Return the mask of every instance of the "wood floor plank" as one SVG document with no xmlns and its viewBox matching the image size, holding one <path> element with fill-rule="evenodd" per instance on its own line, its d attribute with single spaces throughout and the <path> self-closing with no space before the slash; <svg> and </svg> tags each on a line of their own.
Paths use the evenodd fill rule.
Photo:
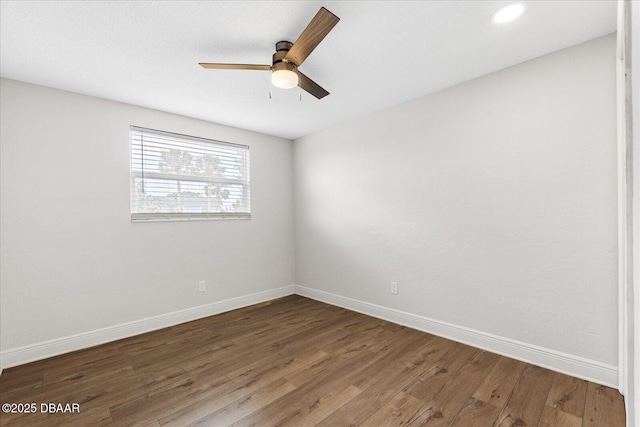
<svg viewBox="0 0 640 427">
<path fill-rule="evenodd" d="M 315 425 L 327 427 L 351 425 L 416 425 L 462 427 L 516 426 L 541 427 L 624 427 L 624 400 L 615 390 L 556 373 L 402 326 L 294 295 L 93 347 L 6 370 L 0 376 L 0 403 L 25 402 L 80 403 L 81 414 L 0 414 L 0 426 L 132 426 L 243 425 L 304 427 Z"/>
<path fill-rule="evenodd" d="M 513 389 L 516 383 L 520 377 L 526 366 L 526 363 L 505 357 L 501 357 L 497 363 L 478 389 L 474 392 L 473 397 L 483 402 L 490 404 L 499 409 L 503 408 Z"/>
<path fill-rule="evenodd" d="M 226 376 L 238 383 L 249 383 L 261 380 L 272 380 L 289 375 L 306 367 L 327 357 L 329 354 L 321 350 L 312 349 L 307 352 L 301 353 L 296 355 L 286 356 L 279 354 L 272 355 L 227 373 Z"/>
<path fill-rule="evenodd" d="M 584 413 L 587 388 L 588 382 L 577 378 L 568 376 L 560 373 L 555 373 L 554 380 L 547 399 L 546 405 L 577 417 L 582 418 Z"/>
<path fill-rule="evenodd" d="M 359 357 L 365 352 L 367 361 L 375 358 L 375 354 L 370 352 L 366 348 L 359 346 L 353 347 L 348 347 L 339 351 L 329 355 L 312 364 L 306 369 L 297 371 L 285 377 L 294 384 L 301 386 L 325 377 L 330 375 L 340 368 L 343 363 L 349 363 L 355 357 Z M 345 373 L 345 376 L 362 369 L 359 365 L 358 369 Z"/>
<path fill-rule="evenodd" d="M 2 402 L 33 402 L 37 404 L 46 403 L 53 403 L 70 404 L 75 403 L 80 404 L 82 412 L 107 406 L 113 402 L 117 402 L 122 398 L 127 398 L 124 394 L 127 390 L 136 389 L 144 385 L 136 378 L 135 373 L 129 366 L 117 370 L 113 370 L 110 375 L 106 374 L 96 378 L 86 378 L 78 382 L 50 383 L 33 390 L 30 394 L 17 397 L 10 397 Z M 129 383 L 128 387 L 125 382 Z"/>
<path fill-rule="evenodd" d="M 463 366 L 471 361 L 477 354 L 479 350 L 463 344 L 451 342 L 450 350 L 441 357 L 438 363 L 426 371 L 419 377 L 415 379 L 412 383 L 405 391 L 418 399 L 428 402 L 432 400 L 440 391 L 457 373 Z"/>
<path fill-rule="evenodd" d="M 493 353 L 483 351 L 479 351 L 471 361 L 463 366 L 450 381 L 445 384 L 444 388 L 436 394 L 434 398 L 426 404 L 418 416 L 412 419 L 409 424 L 419 426 L 448 426 L 453 422 L 463 406 L 486 377 L 496 364 L 500 356 Z"/>
<path fill-rule="evenodd" d="M 482 401 L 472 396 L 464 405 L 451 425 L 451 427 L 485 427 L 493 425 L 500 411 L 495 405 Z"/>
<path fill-rule="evenodd" d="M 537 427 L 582 427 L 582 418 L 568 413 L 550 406 L 545 406 Z"/>
<path fill-rule="evenodd" d="M 292 347 L 303 343 L 307 346 L 311 344 L 320 349 L 323 346 L 347 334 L 351 331 L 362 327 L 368 322 L 356 313 L 340 309 L 342 310 L 318 314 L 324 320 L 321 322 L 306 323 L 304 326 L 293 331 L 293 333 L 267 343 L 263 348 L 273 350 Z M 253 342 L 249 344 L 255 345 Z"/>
<path fill-rule="evenodd" d="M 352 351 L 348 351 L 336 356 L 332 355 L 309 367 L 305 375 L 307 380 L 299 384 L 298 388 L 291 392 L 286 400 L 278 400 L 257 411 L 233 424 L 235 426 L 251 426 L 256 425 L 265 426 L 278 424 L 287 418 L 288 414 L 294 413 L 312 405 L 318 400 L 330 393 L 336 387 L 351 373 L 359 370 L 364 365 L 376 356 L 366 349 L 357 349 Z M 296 376 L 296 380 L 300 380 L 301 376 Z"/>
<path fill-rule="evenodd" d="M 314 338 L 319 335 L 328 334 L 335 327 L 351 321 L 355 313 L 342 310 L 327 317 L 322 325 L 307 328 L 303 328 L 293 331 L 288 330 L 284 333 L 274 333 L 271 340 L 264 340 L 259 343 L 253 342 L 247 342 L 243 345 L 237 345 L 233 348 L 225 350 L 215 354 L 210 354 L 205 357 L 199 357 L 185 362 L 183 366 L 185 370 L 193 375 L 208 371 L 217 371 L 226 372 L 234 370 L 263 358 L 270 353 L 277 353 L 285 351 L 289 355 L 306 350 L 311 346 L 316 349 L 316 342 Z"/>
<path fill-rule="evenodd" d="M 9 401 L 4 397 L 9 394 L 14 394 L 22 390 L 31 390 L 43 384 L 44 380 L 44 370 L 40 364 L 35 362 L 21 366 L 5 369 L 2 372 L 0 376 L 0 401 L 5 402 Z"/>
<path fill-rule="evenodd" d="M 0 415 L 0 425 L 8 427 L 39 427 L 62 426 L 70 425 L 73 426 L 92 426 L 100 427 L 109 425 L 112 421 L 108 408 L 100 408 L 95 410 L 85 411 L 78 414 L 48 413 L 38 413 L 28 418 L 28 422 L 25 422 L 25 417 L 15 417 Z"/>
<path fill-rule="evenodd" d="M 375 427 L 391 426 L 406 425 L 411 418 L 423 407 L 424 402 L 413 397 L 403 392 L 399 392 L 394 397 L 375 412 L 361 424 L 362 426 Z"/>
<path fill-rule="evenodd" d="M 279 422 L 279 426 L 284 427 L 298 427 L 304 425 L 318 425 L 320 422 L 345 405 L 363 391 L 348 383 L 343 383 L 327 394 L 315 400 L 312 404 L 303 407 L 290 414 Z"/>
<path fill-rule="evenodd" d="M 426 354 L 425 352 L 426 360 L 431 361 L 440 361 L 450 352 L 454 350 L 455 342 L 438 336 L 433 336 L 433 338 L 429 341 L 429 345 Z M 461 343 L 460 346 L 464 346 Z"/>
<path fill-rule="evenodd" d="M 235 324 L 255 324 L 259 323 L 263 320 L 268 320 L 281 314 L 295 312 L 310 306 L 317 307 L 318 302 L 308 299 L 302 299 L 296 296 L 289 296 L 263 303 L 226 312 L 172 327 L 179 330 L 192 327 L 188 324 L 194 324 L 198 327 L 205 327 L 210 328 L 214 332 L 221 329 L 226 331 L 230 327 Z"/>
<path fill-rule="evenodd" d="M 536 426 L 541 416 L 554 376 L 553 372 L 536 366 L 528 365 L 523 372 L 505 406 L 495 423 L 495 427 Z"/>
<path fill-rule="evenodd" d="M 172 406 L 161 411 L 155 414 L 159 422 L 163 426 L 171 426 L 182 427 L 197 421 L 221 409 L 237 400 L 245 397 L 266 385 L 262 383 L 256 382 L 239 385 L 230 380 L 221 385 L 200 393 L 189 400 L 184 400 L 178 404 L 172 404 Z"/>
<path fill-rule="evenodd" d="M 583 427 L 620 426 L 625 426 L 625 416 L 624 403 L 621 395 L 614 389 L 593 383 L 589 383 L 587 389 L 585 409 L 583 420 Z"/>
<path fill-rule="evenodd" d="M 180 346 L 184 346 L 188 341 L 186 336 L 172 333 L 168 333 L 162 329 L 115 342 L 119 353 L 131 355 L 143 354 L 151 352 L 155 354 L 169 350 Z"/>
<path fill-rule="evenodd" d="M 329 426 L 342 424 L 349 425 L 359 425 L 370 417 L 372 413 L 372 408 L 379 408 L 385 405 L 423 373 L 437 362 L 429 362 L 428 359 L 431 355 L 429 344 L 433 341 L 433 337 L 426 335 L 422 337 L 416 334 L 402 346 L 398 346 L 392 351 L 372 359 L 368 365 L 358 372 L 348 377 L 348 381 L 364 391 L 325 419 L 320 425 Z"/>
<path fill-rule="evenodd" d="M 169 384 L 161 388 L 137 397 L 123 401 L 109 408 L 115 425 L 127 425 L 140 420 L 157 420 L 180 408 L 190 404 L 204 395 L 208 396 L 230 393 L 237 387 L 232 381 L 222 376 L 216 379 L 204 378 L 193 379 L 189 378 Z"/>
<path fill-rule="evenodd" d="M 370 350 L 378 354 L 383 355 L 393 350 L 396 343 L 399 341 L 401 337 L 412 338 L 422 334 L 421 339 L 430 339 L 433 337 L 431 335 L 422 333 L 419 331 L 409 328 L 403 327 L 394 332 L 394 334 L 389 338 L 381 341 L 375 344 L 370 346 Z"/>
<path fill-rule="evenodd" d="M 281 378 L 254 392 L 204 417 L 193 423 L 188 424 L 191 426 L 227 426 L 252 413 L 293 391 L 296 387 L 285 379 Z"/>
<path fill-rule="evenodd" d="M 132 366 L 136 372 L 156 372 L 165 370 L 174 367 L 179 367 L 187 371 L 189 366 L 196 360 L 205 361 L 210 362 L 220 360 L 242 350 L 232 342 L 227 340 L 216 342 L 209 342 L 205 345 L 195 344 L 173 348 L 172 351 L 159 354 L 133 355 L 125 354 L 125 359 L 128 365 Z M 184 351 L 185 348 L 190 348 L 188 352 Z"/>
<path fill-rule="evenodd" d="M 161 425 L 168 425 L 183 426 L 196 421 L 216 411 L 238 399 L 243 398 L 255 390 L 278 378 L 284 377 L 289 374 L 305 370 L 309 364 L 316 364 L 321 362 L 326 356 L 317 358 L 325 353 L 316 351 L 311 348 L 306 354 L 301 352 L 302 356 L 292 361 L 287 360 L 279 364 L 276 369 L 267 369 L 264 375 L 259 375 L 256 377 L 248 377 L 243 381 L 238 380 L 242 369 L 229 373 L 238 386 L 235 390 L 228 392 L 222 397 L 200 396 L 189 405 L 173 412 L 169 415 L 160 419 Z"/>
<path fill-rule="evenodd" d="M 429 352 L 428 344 L 434 337 L 417 333 L 413 330 L 399 331 L 393 338 L 388 340 L 388 349 L 382 350 L 376 353 L 377 357 L 369 365 L 365 367 L 358 373 L 351 376 L 348 380 L 355 386 L 363 390 L 380 381 L 381 378 L 388 378 L 387 374 L 393 374 L 409 368 L 416 377 L 422 374 L 423 370 L 414 370 L 424 363 L 427 356 L 424 354 Z"/>
</svg>

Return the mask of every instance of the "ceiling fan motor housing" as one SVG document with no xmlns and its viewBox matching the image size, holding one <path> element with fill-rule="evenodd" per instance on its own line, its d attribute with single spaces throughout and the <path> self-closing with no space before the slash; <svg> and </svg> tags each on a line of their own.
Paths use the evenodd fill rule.
<svg viewBox="0 0 640 427">
<path fill-rule="evenodd" d="M 286 41 L 283 40 L 276 43 L 276 51 L 289 51 L 293 45 L 293 43 Z"/>
<path fill-rule="evenodd" d="M 290 49 L 293 45 L 293 43 L 286 41 L 280 41 L 276 43 L 276 51 L 273 55 L 272 60 L 272 68 L 274 71 L 284 69 L 291 70 L 291 71 L 295 70 L 296 66 L 293 62 L 285 61 L 284 59 Z"/>
</svg>

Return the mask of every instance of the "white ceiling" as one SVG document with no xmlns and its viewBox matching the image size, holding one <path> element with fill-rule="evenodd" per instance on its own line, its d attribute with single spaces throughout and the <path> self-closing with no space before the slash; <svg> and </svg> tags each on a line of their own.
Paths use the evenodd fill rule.
<svg viewBox="0 0 640 427">
<path fill-rule="evenodd" d="M 525 1 L 529 10 L 518 20 L 498 27 L 490 21 L 493 12 L 508 1 L 257 1 L 0 1 L 0 74 L 9 78 L 151 108 L 293 139 L 313 132 L 569 46 L 616 31 L 616 1 Z M 197 62 L 218 62 L 270 64 L 277 40 L 294 41 L 322 5 L 342 19 L 299 69 L 331 93 L 320 101 L 301 91 L 272 88 L 268 71 L 204 70 Z"/>
</svg>

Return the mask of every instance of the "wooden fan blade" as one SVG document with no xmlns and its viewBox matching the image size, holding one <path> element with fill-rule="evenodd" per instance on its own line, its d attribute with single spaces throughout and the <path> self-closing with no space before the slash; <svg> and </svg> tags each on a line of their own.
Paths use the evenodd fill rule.
<svg viewBox="0 0 640 427">
<path fill-rule="evenodd" d="M 299 77 L 299 81 L 298 86 L 309 93 L 314 96 L 318 99 L 321 99 L 330 93 L 324 89 L 308 77 L 299 71 L 297 71 Z"/>
<path fill-rule="evenodd" d="M 199 63 L 200 66 L 207 69 L 226 69 L 249 70 L 271 70 L 271 66 L 269 65 L 240 64 L 232 64 L 210 63 Z"/>
<path fill-rule="evenodd" d="M 299 37 L 288 52 L 284 59 L 297 65 L 300 66 L 308 56 L 318 45 L 332 29 L 336 25 L 340 19 L 322 6 L 321 8 Z"/>
</svg>

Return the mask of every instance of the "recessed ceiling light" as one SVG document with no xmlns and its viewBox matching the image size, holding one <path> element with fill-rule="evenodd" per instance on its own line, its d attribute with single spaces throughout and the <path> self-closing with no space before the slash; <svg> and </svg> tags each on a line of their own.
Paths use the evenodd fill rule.
<svg viewBox="0 0 640 427">
<path fill-rule="evenodd" d="M 512 21 L 520 16 L 525 12 L 526 8 L 525 4 L 521 3 L 511 3 L 502 7 L 496 11 L 493 15 L 492 19 L 494 23 L 500 24 Z"/>
</svg>

